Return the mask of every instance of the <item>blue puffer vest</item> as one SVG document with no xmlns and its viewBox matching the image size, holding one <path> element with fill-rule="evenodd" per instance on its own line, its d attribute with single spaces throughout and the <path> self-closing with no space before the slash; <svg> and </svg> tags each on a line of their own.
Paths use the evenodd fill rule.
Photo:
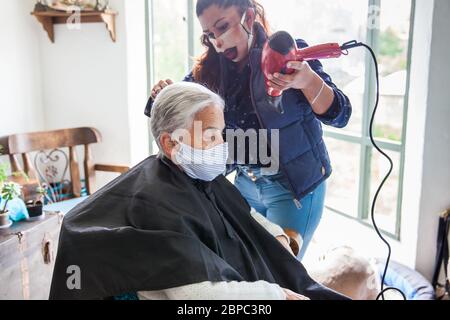
<svg viewBox="0 0 450 320">
<path fill-rule="evenodd" d="M 270 103 L 265 92 L 265 85 L 260 64 L 261 63 L 263 41 L 250 52 L 250 66 L 252 71 L 251 80 L 251 93 L 254 106 L 262 127 L 269 130 L 279 129 L 279 152 L 280 170 L 286 177 L 297 200 L 301 199 L 313 190 L 331 175 L 330 159 L 324 142 L 321 121 L 325 124 L 340 128 L 346 126 L 350 118 L 352 109 L 350 101 L 333 83 L 330 76 L 323 71 L 322 64 L 318 61 L 309 62 L 312 69 L 323 78 L 326 83 L 332 87 L 335 93 L 334 102 L 326 114 L 319 116 L 314 113 L 310 104 L 301 90 L 291 89 L 283 93 L 282 102 L 284 109 L 284 114 L 278 113 Z M 299 48 L 307 47 L 306 41 L 296 40 Z"/>
<path fill-rule="evenodd" d="M 318 61 L 309 61 L 311 68 L 334 90 L 335 98 L 327 113 L 319 116 L 314 113 L 310 104 L 301 90 L 291 89 L 284 92 L 282 98 L 284 113 L 280 114 L 273 107 L 266 94 L 265 82 L 261 68 L 262 49 L 267 37 L 262 27 L 256 23 L 255 28 L 256 42 L 254 47 L 250 52 L 249 58 L 251 73 L 250 79 L 251 83 L 250 87 L 253 106 L 260 122 L 260 127 L 268 130 L 270 138 L 272 130 L 279 129 L 279 168 L 289 182 L 291 192 L 296 200 L 300 200 L 311 192 L 331 175 L 332 170 L 328 153 L 324 143 L 321 122 L 339 128 L 345 127 L 349 121 L 352 111 L 351 103 L 346 95 L 336 87 L 330 76 L 323 71 L 322 64 Z M 299 48 L 308 47 L 307 43 L 302 40 L 296 40 Z M 152 103 L 151 98 L 147 105 L 146 114 L 149 115 Z M 183 80 L 188 81 L 195 81 L 191 73 Z"/>
</svg>

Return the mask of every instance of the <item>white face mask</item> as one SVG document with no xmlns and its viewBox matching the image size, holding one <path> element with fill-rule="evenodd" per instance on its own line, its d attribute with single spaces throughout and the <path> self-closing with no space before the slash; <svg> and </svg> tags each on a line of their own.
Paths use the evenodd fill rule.
<svg viewBox="0 0 450 320">
<path fill-rule="evenodd" d="M 180 148 L 174 155 L 174 162 L 182 168 L 187 175 L 194 179 L 197 179 L 205 181 L 212 181 L 220 175 L 225 173 L 228 156 L 228 143 L 224 143 L 216 146 L 210 149 L 205 150 L 192 148 L 191 146 L 181 143 L 180 144 Z"/>
<path fill-rule="evenodd" d="M 221 53 L 233 46 L 228 44 L 232 43 L 232 39 L 231 41 L 232 35 L 232 28 L 231 28 L 225 32 L 221 35 L 215 39 L 209 38 L 210 41 L 214 47 L 216 51 L 216 52 Z M 247 31 L 244 25 L 247 16 L 247 12 L 245 12 L 241 20 L 240 25 L 248 35 L 247 52 L 247 53 L 250 52 L 251 47 L 253 40 L 253 33 Z M 221 49 L 217 47 L 217 39 L 221 39 L 222 40 L 224 45 L 222 47 L 226 49 Z M 238 62 L 235 58 L 232 62 Z"/>
</svg>

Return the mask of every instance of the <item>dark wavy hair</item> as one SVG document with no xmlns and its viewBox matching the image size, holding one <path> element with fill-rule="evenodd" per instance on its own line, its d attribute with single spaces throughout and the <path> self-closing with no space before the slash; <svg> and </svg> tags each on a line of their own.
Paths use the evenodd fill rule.
<svg viewBox="0 0 450 320">
<path fill-rule="evenodd" d="M 219 55 L 211 43 L 206 35 L 202 35 L 201 42 L 206 49 L 206 50 L 201 56 L 197 58 L 193 70 L 193 75 L 196 82 L 204 84 L 211 90 L 218 91 L 219 89 L 220 78 L 218 76 L 220 73 L 220 66 Z M 241 15 L 249 8 L 254 8 L 256 15 L 256 22 L 262 26 L 268 35 L 270 32 L 270 27 L 266 18 L 264 7 L 255 0 L 197 0 L 196 11 L 197 17 L 201 16 L 206 9 L 213 5 L 217 5 L 218 7 L 226 9 L 232 6 L 237 6 Z"/>
</svg>

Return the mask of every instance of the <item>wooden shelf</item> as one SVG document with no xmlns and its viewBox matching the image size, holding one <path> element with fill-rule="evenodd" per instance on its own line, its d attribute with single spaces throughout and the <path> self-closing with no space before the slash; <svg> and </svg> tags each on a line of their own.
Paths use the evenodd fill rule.
<svg viewBox="0 0 450 320">
<path fill-rule="evenodd" d="M 74 14 L 69 12 L 55 11 L 35 11 L 30 14 L 36 17 L 36 18 L 42 25 L 52 43 L 56 42 L 55 41 L 54 28 L 54 24 L 67 24 L 68 18 Z M 106 11 L 102 12 L 96 11 L 90 12 L 80 12 L 80 23 L 105 23 L 106 27 L 110 34 L 112 41 L 116 43 L 116 37 L 115 18 L 118 13 L 113 11 Z"/>
</svg>

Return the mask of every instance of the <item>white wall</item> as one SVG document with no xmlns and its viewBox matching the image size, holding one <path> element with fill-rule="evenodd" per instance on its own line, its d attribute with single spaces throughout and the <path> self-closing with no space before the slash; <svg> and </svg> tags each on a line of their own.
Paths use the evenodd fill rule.
<svg viewBox="0 0 450 320">
<path fill-rule="evenodd" d="M 43 29 L 38 35 L 41 51 L 41 65 L 43 76 L 43 90 L 46 130 L 88 126 L 96 127 L 103 135 L 103 142 L 93 146 L 93 156 L 96 161 L 130 164 L 127 101 L 126 43 L 123 1 L 112 1 L 111 6 L 120 13 L 116 18 L 117 42 L 113 43 L 103 23 L 82 24 L 79 30 L 69 30 L 66 25 L 55 25 L 55 43 L 51 43 Z M 98 184 L 102 185 L 109 178 L 104 174 L 100 174 Z"/>
<path fill-rule="evenodd" d="M 42 130 L 45 126 L 41 84 L 41 67 L 40 62 L 38 34 L 40 32 L 29 13 L 34 1 L 30 0 L 13 1 L 9 0 L 1 0 L 0 21 L 0 137 L 14 133 Z"/>
<path fill-rule="evenodd" d="M 432 21 L 432 29 L 431 46 L 429 54 L 430 60 L 425 60 L 429 68 L 428 75 L 428 89 L 425 118 L 420 119 L 424 131 L 416 134 L 422 134 L 423 138 L 422 176 L 421 181 L 417 247 L 416 254 L 416 268 L 430 278 L 434 265 L 436 238 L 438 223 L 438 214 L 450 207 L 450 92 L 449 88 L 450 80 L 450 63 L 449 59 L 450 45 L 449 39 L 450 21 L 450 0 L 434 0 L 434 9 Z M 411 112 L 419 112 L 419 109 L 425 106 L 416 104 Z M 410 146 L 417 145 L 417 141 L 410 141 Z M 418 129 L 410 126 L 410 132 Z"/>
<path fill-rule="evenodd" d="M 93 157 L 96 162 L 134 165 L 148 155 L 148 137 L 145 117 L 143 115 L 146 99 L 145 21 L 144 0 L 129 1 L 119 0 L 111 0 L 110 7 L 120 13 L 116 19 L 117 41 L 113 43 L 103 23 L 82 24 L 79 30 L 68 29 L 66 25 L 55 25 L 55 43 L 51 43 L 42 29 L 38 34 L 43 78 L 43 95 L 46 129 L 54 129 L 87 126 L 96 127 L 102 134 L 104 142 L 93 146 Z M 99 173 L 97 183 L 102 185 L 116 175 Z"/>
<path fill-rule="evenodd" d="M 102 134 L 103 142 L 93 146 L 93 157 L 96 162 L 119 164 L 134 165 L 147 157 L 149 152 L 147 119 L 143 114 L 147 98 L 146 56 L 145 43 L 145 0 L 110 0 L 110 6 L 119 13 L 116 20 L 117 42 L 112 41 L 104 23 L 81 24 L 79 29 L 70 29 L 65 25 L 55 25 L 55 43 L 51 43 L 42 27 L 30 13 L 35 5 L 35 0 L 0 0 L 2 7 L 0 14 L 0 116 L 0 136 L 16 133 L 86 126 L 96 127 Z M 102 185 L 114 178 L 115 174 L 98 173 L 98 186 Z"/>
</svg>

